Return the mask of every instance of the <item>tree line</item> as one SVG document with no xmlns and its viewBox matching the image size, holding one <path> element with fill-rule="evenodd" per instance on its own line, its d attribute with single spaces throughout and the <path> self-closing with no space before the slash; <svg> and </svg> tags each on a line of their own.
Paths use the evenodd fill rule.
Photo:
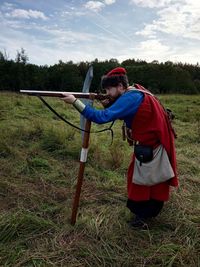
<svg viewBox="0 0 200 267">
<path fill-rule="evenodd" d="M 77 91 L 81 91 L 85 77 L 85 76 L 90 65 L 93 65 L 94 71 L 94 77 L 92 81 L 91 90 L 93 92 L 100 92 L 101 88 L 100 83 L 102 75 L 106 74 L 110 70 L 118 66 L 126 67 L 130 85 L 134 83 L 139 83 L 153 92 L 159 94 L 177 93 L 190 94 L 200 94 L 200 67 L 198 63 L 196 65 L 179 63 L 174 63 L 170 61 L 162 63 L 155 61 L 148 63 L 142 60 L 128 59 L 120 63 L 115 59 L 100 61 L 97 59 L 91 62 L 85 62 L 73 63 L 73 61 L 64 62 L 61 60 L 52 66 L 45 65 L 41 66 L 29 63 L 28 56 L 23 48 L 17 52 L 15 60 L 9 59 L 6 53 L 0 51 L 0 91 L 12 91 L 17 92 L 22 89 L 37 90 Z"/>
</svg>

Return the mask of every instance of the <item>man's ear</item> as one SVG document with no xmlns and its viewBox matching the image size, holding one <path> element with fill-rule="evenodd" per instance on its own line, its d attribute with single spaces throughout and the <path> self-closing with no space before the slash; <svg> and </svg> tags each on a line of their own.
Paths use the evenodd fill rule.
<svg viewBox="0 0 200 267">
<path fill-rule="evenodd" d="M 118 87 L 120 90 L 120 91 L 124 91 L 124 88 L 122 83 L 120 83 L 119 82 Z"/>
</svg>

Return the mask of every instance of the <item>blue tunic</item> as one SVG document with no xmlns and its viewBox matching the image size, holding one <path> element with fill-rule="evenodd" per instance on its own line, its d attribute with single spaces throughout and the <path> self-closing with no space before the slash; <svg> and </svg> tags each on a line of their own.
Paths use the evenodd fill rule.
<svg viewBox="0 0 200 267">
<path fill-rule="evenodd" d="M 131 129 L 131 126 L 132 120 L 140 105 L 143 100 L 144 96 L 142 92 L 134 91 L 135 90 L 130 90 L 121 95 L 110 107 L 103 110 L 99 110 L 95 109 L 88 105 L 86 105 L 86 106 L 82 112 L 82 115 L 91 121 L 92 121 L 98 124 L 101 124 L 116 120 L 116 119 L 120 119 L 125 121 L 127 127 Z"/>
</svg>

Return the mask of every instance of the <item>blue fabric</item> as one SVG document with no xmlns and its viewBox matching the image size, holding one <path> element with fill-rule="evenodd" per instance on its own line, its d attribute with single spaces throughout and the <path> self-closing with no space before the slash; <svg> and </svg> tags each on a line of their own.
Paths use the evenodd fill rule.
<svg viewBox="0 0 200 267">
<path fill-rule="evenodd" d="M 131 128 L 131 124 L 132 120 L 140 105 L 143 100 L 144 96 L 142 92 L 139 92 L 132 90 L 126 92 L 117 99 L 110 107 L 103 110 L 99 110 L 95 109 L 88 105 L 87 104 L 85 108 L 82 112 L 82 115 L 91 121 L 96 122 L 94 123 L 101 124 L 105 123 L 119 119 L 124 120 L 127 126 L 127 127 Z"/>
</svg>

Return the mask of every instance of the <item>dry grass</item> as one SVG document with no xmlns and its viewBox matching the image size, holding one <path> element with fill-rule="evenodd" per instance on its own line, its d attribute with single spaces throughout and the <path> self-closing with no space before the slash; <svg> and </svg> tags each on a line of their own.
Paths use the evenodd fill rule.
<svg viewBox="0 0 200 267">
<path fill-rule="evenodd" d="M 85 177 L 82 192 L 77 222 L 75 226 L 70 225 L 71 208 L 78 169 L 79 152 L 81 145 L 81 135 L 58 120 L 35 98 L 30 98 L 12 94 L 1 94 L 0 103 L 0 216 L 0 266 L 9 267 L 33 267 L 49 266 L 64 267 L 110 267 L 156 267 L 160 266 L 175 267 L 185 266 L 189 267 L 200 266 L 200 168 L 199 153 L 200 135 L 199 131 L 200 105 L 200 96 L 160 96 L 163 102 L 175 111 L 176 115 L 175 125 L 179 137 L 176 142 L 179 168 L 180 186 L 177 190 L 173 190 L 170 201 L 166 204 L 161 214 L 152 222 L 147 231 L 137 231 L 128 227 L 127 220 L 131 217 L 126 207 L 126 189 L 125 172 L 130 158 L 131 148 L 121 140 L 121 122 L 116 123 L 114 127 L 115 134 L 112 146 L 110 146 L 110 135 L 106 133 L 91 136 L 89 156 L 85 171 Z M 50 100 L 57 110 L 77 124 L 80 116 L 71 107 L 67 107 L 59 101 Z M 93 123 L 93 129 L 98 128 Z"/>
</svg>

